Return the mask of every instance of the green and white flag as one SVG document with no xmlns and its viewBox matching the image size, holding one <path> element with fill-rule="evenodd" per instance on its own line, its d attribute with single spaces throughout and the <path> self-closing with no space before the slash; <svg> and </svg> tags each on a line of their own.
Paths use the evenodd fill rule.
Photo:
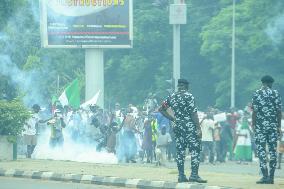
<svg viewBox="0 0 284 189">
<path fill-rule="evenodd" d="M 63 107 L 64 106 L 68 105 L 71 106 L 72 108 L 76 108 L 76 109 L 80 107 L 80 92 L 78 79 L 75 79 L 72 83 L 68 85 L 60 96 L 58 100 L 59 100 Z"/>
</svg>

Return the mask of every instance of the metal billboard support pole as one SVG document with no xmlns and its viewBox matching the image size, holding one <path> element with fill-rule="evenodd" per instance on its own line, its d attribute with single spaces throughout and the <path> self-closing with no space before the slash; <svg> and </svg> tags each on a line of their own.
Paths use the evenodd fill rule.
<svg viewBox="0 0 284 189">
<path fill-rule="evenodd" d="M 233 10 L 232 27 L 232 56 L 231 73 L 231 108 L 235 108 L 235 0 L 233 0 Z"/>
<path fill-rule="evenodd" d="M 97 103 L 97 105 L 101 107 L 102 108 L 104 108 L 104 54 L 103 49 L 86 49 L 85 52 L 85 78 L 86 82 L 85 95 L 85 101 L 87 101 L 94 97 L 96 93 L 100 91 L 100 94 Z"/>
</svg>

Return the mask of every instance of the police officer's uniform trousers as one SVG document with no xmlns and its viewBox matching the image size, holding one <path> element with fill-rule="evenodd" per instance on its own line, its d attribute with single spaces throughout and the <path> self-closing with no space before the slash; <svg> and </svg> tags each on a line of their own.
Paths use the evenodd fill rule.
<svg viewBox="0 0 284 189">
<path fill-rule="evenodd" d="M 276 167 L 277 161 L 277 141 L 278 135 L 276 130 L 270 129 L 256 129 L 255 137 L 255 141 L 257 150 L 257 154 L 259 158 L 260 162 L 260 168 L 263 174 L 266 175 L 267 173 L 267 161 L 266 148 L 266 144 L 267 144 L 269 152 L 269 159 L 270 175 L 273 176 L 274 176 L 274 172 Z"/>
<path fill-rule="evenodd" d="M 199 167 L 200 160 L 201 146 L 201 142 L 199 137 L 197 134 L 197 130 L 194 124 L 185 120 L 183 121 L 178 121 L 174 129 L 176 144 L 177 154 L 176 158 L 177 164 L 179 170 L 179 174 L 184 174 L 184 164 L 186 149 L 189 148 L 189 151 L 191 155 L 191 167 L 192 173 L 191 171 L 191 176 L 197 176 Z"/>
</svg>

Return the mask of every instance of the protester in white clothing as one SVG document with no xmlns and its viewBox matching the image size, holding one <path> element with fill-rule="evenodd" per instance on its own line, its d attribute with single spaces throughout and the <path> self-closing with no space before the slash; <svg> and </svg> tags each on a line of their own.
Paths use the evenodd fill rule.
<svg viewBox="0 0 284 189">
<path fill-rule="evenodd" d="M 156 153 L 157 161 L 157 165 L 163 165 L 165 161 L 166 157 L 166 151 L 167 147 L 172 140 L 170 134 L 168 133 L 166 133 L 166 127 L 162 127 L 161 132 L 158 132 L 157 142 Z"/>
<path fill-rule="evenodd" d="M 201 125 L 202 135 L 202 149 L 201 158 L 201 162 L 204 162 L 206 155 L 209 154 L 209 162 L 212 163 L 213 163 L 214 159 L 213 142 L 213 132 L 215 123 L 212 116 L 208 114 L 207 114 L 201 122 L 200 125 Z"/>
<path fill-rule="evenodd" d="M 23 136 L 24 144 L 27 145 L 27 151 L 26 156 L 27 158 L 31 158 L 31 156 L 34 150 L 37 143 L 37 129 L 39 120 L 39 116 L 38 114 L 40 110 L 40 106 L 36 104 L 32 107 L 33 110 L 32 115 L 29 120 L 28 120 L 24 126 Z"/>
<path fill-rule="evenodd" d="M 124 118 L 123 112 L 122 111 L 120 107 L 120 105 L 121 104 L 117 103 L 115 105 L 115 121 L 117 124 L 121 124 Z"/>
</svg>

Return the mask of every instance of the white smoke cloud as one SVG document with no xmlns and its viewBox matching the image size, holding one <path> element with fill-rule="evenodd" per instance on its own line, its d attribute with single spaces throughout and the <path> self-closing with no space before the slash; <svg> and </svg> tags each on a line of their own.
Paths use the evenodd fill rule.
<svg viewBox="0 0 284 189">
<path fill-rule="evenodd" d="M 117 164 L 118 162 L 117 158 L 116 158 L 115 154 L 109 153 L 105 151 L 97 152 L 96 149 L 96 144 L 94 143 L 87 142 L 83 140 L 79 140 L 74 141 L 70 135 L 70 132 L 68 132 L 69 126 L 67 126 L 64 130 L 63 128 L 64 143 L 62 147 L 58 147 L 52 148 L 49 144 L 50 133 L 50 129 L 45 130 L 40 136 L 37 145 L 33 154 L 32 153 L 32 158 L 39 159 L 44 159 L 63 160 L 67 160 L 79 162 L 99 163 L 110 164 Z"/>
<path fill-rule="evenodd" d="M 26 106 L 31 107 L 34 103 L 38 103 L 44 105 L 47 103 L 46 100 L 43 95 L 41 89 L 38 85 L 38 79 L 40 74 L 43 74 L 38 71 L 39 70 L 24 71 L 20 69 L 19 68 L 15 63 L 13 63 L 9 55 L 1 54 L 0 55 L 0 74 L 5 76 L 8 77 L 11 82 L 20 89 L 20 92 L 24 94 L 24 96 L 23 100 Z"/>
<path fill-rule="evenodd" d="M 7 40 L 7 36 L 2 33 L 0 33 L 0 40 Z"/>
<path fill-rule="evenodd" d="M 278 17 L 270 23 L 268 25 L 265 31 L 269 38 L 277 45 L 278 45 L 283 41 L 284 37 L 284 14 Z"/>
<path fill-rule="evenodd" d="M 9 80 L 24 96 L 24 102 L 27 107 L 31 107 L 35 102 L 44 107 L 47 107 L 48 99 L 43 92 L 47 90 L 41 81 L 45 81 L 50 78 L 50 75 L 52 71 L 51 64 L 44 64 L 43 67 L 30 70 L 24 70 L 20 67 L 28 60 L 28 54 L 23 47 L 22 52 L 17 47 L 23 43 L 22 39 L 29 39 L 34 40 L 34 36 L 39 36 L 39 28 L 28 28 L 28 22 L 34 22 L 39 23 L 39 7 L 35 0 L 30 0 L 29 3 L 31 16 L 34 20 L 30 20 L 25 16 L 27 13 L 26 9 L 20 9 L 16 12 L 14 17 L 10 18 L 7 24 L 6 28 L 0 28 L 0 46 L 1 50 L 0 55 L 0 76 L 6 76 Z M 38 144 L 32 156 L 33 158 L 40 159 L 68 160 L 82 162 L 102 163 L 113 164 L 117 163 L 116 155 L 105 152 L 96 152 L 96 144 L 83 140 L 75 141 L 69 136 L 68 127 L 63 130 L 64 138 L 64 145 L 60 148 L 51 148 L 49 145 L 50 129 L 47 129 L 38 139 Z M 49 56 L 43 56 L 44 62 L 49 62 Z M 20 32 L 21 36 L 15 34 Z M 5 33 L 6 29 L 10 33 Z M 14 57 L 16 53 L 17 58 Z"/>
<path fill-rule="evenodd" d="M 33 17 L 34 21 L 39 23 L 40 21 L 40 16 L 39 5 L 39 1 L 30 0 L 28 3 L 29 6 L 32 12 Z"/>
<path fill-rule="evenodd" d="M 43 75 L 47 75 L 47 73 L 43 73 L 40 69 L 24 70 L 17 65 L 23 65 L 28 58 L 25 49 L 20 51 L 19 48 L 20 43 L 22 43 L 22 38 L 16 38 L 20 35 L 14 35 L 14 33 L 20 33 L 25 38 L 31 38 L 31 34 L 35 32 L 30 28 L 26 26 L 27 20 L 23 19 L 27 15 L 26 8 L 30 8 L 34 20 L 30 20 L 31 23 L 39 19 L 38 12 L 39 7 L 35 8 L 37 7 L 33 0 L 28 3 L 28 7 L 21 9 L 17 10 L 12 17 L 9 18 L 7 24 L 1 29 L 0 34 L 0 45 L 1 49 L 0 56 L 0 75 L 7 77 L 12 84 L 13 84 L 15 88 L 19 89 L 20 94 L 24 96 L 23 99 L 24 103 L 27 107 L 31 107 L 33 104 L 37 103 L 43 106 L 47 107 L 46 97 L 44 97 L 42 87 L 38 85 L 40 85 L 40 78 L 43 78 Z"/>
</svg>

